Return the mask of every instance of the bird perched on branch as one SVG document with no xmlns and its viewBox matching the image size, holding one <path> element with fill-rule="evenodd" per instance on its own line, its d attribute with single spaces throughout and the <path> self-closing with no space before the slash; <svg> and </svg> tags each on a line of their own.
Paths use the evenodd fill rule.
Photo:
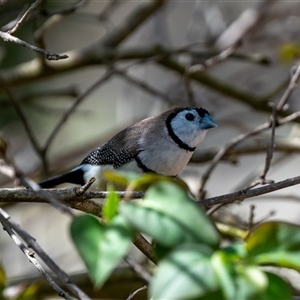
<svg viewBox="0 0 300 300">
<path fill-rule="evenodd" d="M 83 185 L 93 177 L 96 179 L 95 186 L 100 187 L 103 182 L 101 174 L 104 170 L 118 169 L 139 172 L 152 172 L 168 176 L 176 176 L 187 164 L 196 148 L 203 140 L 208 129 L 218 127 L 206 109 L 201 108 L 185 107 L 179 107 L 167 111 L 157 116 L 147 118 L 132 125 L 124 129 L 114 136 L 107 142 L 94 150 L 76 167 L 66 174 L 56 176 L 39 183 L 40 187 L 45 188 L 50 188 L 63 183 L 70 183 Z"/>
</svg>

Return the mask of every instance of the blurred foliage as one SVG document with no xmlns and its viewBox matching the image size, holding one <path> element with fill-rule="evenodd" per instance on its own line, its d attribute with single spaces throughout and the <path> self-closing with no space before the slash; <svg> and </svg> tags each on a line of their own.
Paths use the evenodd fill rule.
<svg viewBox="0 0 300 300">
<path fill-rule="evenodd" d="M 296 60 L 298 60 L 300 57 L 300 45 L 299 43 L 295 43 L 291 42 L 289 43 L 285 43 L 280 46 L 279 51 L 279 55 L 281 60 L 286 63 L 289 62 Z"/>
<path fill-rule="evenodd" d="M 109 276 L 120 260 L 126 253 L 134 231 L 146 234 L 152 238 L 158 249 L 164 249 L 164 255 L 157 255 L 158 265 L 149 289 L 149 298 L 154 299 L 261 299 L 292 299 L 291 287 L 284 279 L 277 275 L 261 269 L 262 265 L 285 267 L 300 270 L 299 258 L 300 250 L 300 227 L 282 222 L 266 222 L 252 229 L 244 240 L 236 238 L 224 247 L 221 242 L 221 237 L 212 221 L 205 213 L 189 196 L 186 190 L 177 183 L 169 181 L 154 180 L 148 189 L 143 200 L 132 202 L 120 202 L 117 215 L 107 224 L 98 222 L 94 217 L 86 215 L 77 217 L 73 222 L 71 228 L 71 233 L 76 246 L 87 267 L 91 277 L 97 286 L 101 286 Z M 108 197 L 106 206 L 112 205 L 114 211 L 117 202 L 110 200 L 115 197 L 111 190 L 112 198 Z M 119 175 L 112 178 L 120 179 Z"/>
<path fill-rule="evenodd" d="M 41 285 L 39 281 L 37 281 L 31 284 L 27 284 L 23 283 L 15 285 L 8 285 L 5 271 L 2 265 L 0 267 L 0 300 L 25 300 L 38 299 L 40 294 L 40 289 Z"/>
</svg>

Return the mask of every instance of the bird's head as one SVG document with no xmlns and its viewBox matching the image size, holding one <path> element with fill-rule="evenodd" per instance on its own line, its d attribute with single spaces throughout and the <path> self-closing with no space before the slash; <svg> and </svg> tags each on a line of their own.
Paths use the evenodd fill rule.
<svg viewBox="0 0 300 300">
<path fill-rule="evenodd" d="M 188 107 L 178 110 L 174 111 L 168 118 L 167 122 L 175 135 L 183 142 L 191 147 L 195 147 L 203 140 L 208 129 L 218 127 L 214 121 L 211 117 L 207 110 L 200 108 L 194 108 Z"/>
</svg>

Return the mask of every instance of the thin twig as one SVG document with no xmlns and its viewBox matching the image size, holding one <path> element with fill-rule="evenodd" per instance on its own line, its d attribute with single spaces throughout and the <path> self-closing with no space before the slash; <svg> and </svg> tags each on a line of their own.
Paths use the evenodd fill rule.
<svg viewBox="0 0 300 300">
<path fill-rule="evenodd" d="M 157 263 L 157 259 L 156 259 L 152 245 L 139 233 L 137 233 L 134 238 L 133 242 L 136 247 L 150 260 L 155 264 Z"/>
<path fill-rule="evenodd" d="M 14 93 L 16 100 L 17 98 L 18 104 L 23 103 L 25 104 L 30 101 L 36 98 L 43 98 L 50 97 L 52 101 L 57 99 L 54 98 L 58 97 L 61 102 L 61 97 L 77 97 L 78 95 L 78 91 L 76 87 L 74 86 L 69 86 L 69 87 L 53 89 L 46 89 L 34 91 L 30 91 L 26 93 L 16 95 L 16 93 Z M 0 100 L 0 108 L 4 108 L 8 106 L 12 105 L 12 102 L 5 97 L 1 97 Z M 49 110 L 52 109 L 54 110 L 54 108 L 49 108 Z"/>
<path fill-rule="evenodd" d="M 41 9 L 40 13 L 45 16 L 50 16 L 59 14 L 60 15 L 67 15 L 72 13 L 82 6 L 86 4 L 89 1 L 87 0 L 80 0 L 75 4 L 65 8 L 57 10 L 50 11 L 44 10 L 46 9 Z"/>
<path fill-rule="evenodd" d="M 4 79 L 4 78 L 0 76 L 0 83 L 3 84 L 3 87 L 7 95 L 9 100 L 12 104 L 20 119 L 24 127 L 30 141 L 33 147 L 38 155 L 40 154 L 40 147 L 32 130 L 22 109 L 21 108 L 18 100 L 7 83 Z"/>
<path fill-rule="evenodd" d="M 32 4 L 30 6 L 19 20 L 16 24 L 11 30 L 7 31 L 7 33 L 12 35 L 13 34 L 18 30 L 20 26 L 24 23 L 30 12 L 38 7 L 42 1 L 43 0 L 37 0 Z"/>
<path fill-rule="evenodd" d="M 249 30 L 254 28 L 259 22 L 268 10 L 269 6 L 276 1 L 272 0 L 263 0 L 258 2 L 255 7 L 248 8 L 219 36 L 215 43 L 215 47 L 222 50 L 227 49 L 237 44 L 245 35 Z"/>
<path fill-rule="evenodd" d="M 0 221 L 3 225 L 3 229 L 7 232 L 12 239 L 20 249 L 26 256 L 28 259 L 42 275 L 47 281 L 52 288 L 57 292 L 59 296 L 63 298 L 68 300 L 72 300 L 72 299 L 68 294 L 67 292 L 66 292 L 57 285 L 51 277 L 45 270 L 42 266 L 34 256 L 34 253 L 26 247 L 22 241 L 18 238 L 12 229 L 11 224 L 10 220 L 9 222 L 10 217 L 4 210 L 0 208 Z"/>
<path fill-rule="evenodd" d="M 48 191 L 41 189 L 39 185 L 30 179 L 25 177 L 26 176 L 19 176 L 19 178 L 21 182 L 21 184 L 32 189 L 35 192 L 45 199 L 49 203 L 58 210 L 65 214 L 69 215 L 72 219 L 75 216 L 71 210 L 63 203 L 62 203 L 57 199 L 51 194 Z"/>
<path fill-rule="evenodd" d="M 287 102 L 293 90 L 296 86 L 299 79 L 300 73 L 300 65 L 298 65 L 294 73 L 291 78 L 288 86 L 279 102 L 276 107 L 277 112 L 279 112 L 283 109 Z"/>
<path fill-rule="evenodd" d="M 147 287 L 146 285 L 142 287 L 136 290 L 136 291 L 129 295 L 129 297 L 125 300 L 131 300 L 140 292 L 148 288 Z"/>
<path fill-rule="evenodd" d="M 204 187 L 211 173 L 224 155 L 239 143 L 249 137 L 257 134 L 262 131 L 271 127 L 273 122 L 268 122 L 258 126 L 252 130 L 240 135 L 237 137 L 231 140 L 231 142 L 225 146 L 217 153 L 212 162 L 208 168 L 202 176 L 200 189 L 199 191 L 200 199 L 204 199 L 205 192 Z M 276 117 L 278 113 L 279 114 L 286 103 L 294 88 L 300 75 L 300 65 L 292 77 L 286 90 L 281 99 L 276 107 Z M 299 116 L 299 112 L 296 112 L 287 117 L 275 122 L 277 126 L 281 125 L 295 119 Z M 256 182 L 253 184 L 256 185 Z"/>
<path fill-rule="evenodd" d="M 219 150 L 220 151 L 216 154 L 211 163 L 204 173 L 201 179 L 201 184 L 199 192 L 200 196 L 200 199 L 203 199 L 205 192 L 204 188 L 206 183 L 210 176 L 210 175 L 216 166 L 225 154 L 242 141 L 250 137 L 259 133 L 264 130 L 269 128 L 270 126 L 269 122 L 263 124 L 258 126 L 252 130 L 242 134 L 238 136 L 233 139 L 229 143 Z"/>
<path fill-rule="evenodd" d="M 43 198 L 49 203 L 53 205 L 55 208 L 71 217 L 74 217 L 74 215 L 70 209 L 64 204 L 57 200 L 52 194 L 45 190 L 41 189 L 39 185 L 30 179 L 24 176 L 20 170 L 17 167 L 12 159 L 8 158 L 6 152 L 1 152 L 2 156 L 0 172 L 4 171 L 6 175 L 10 176 L 13 180 L 17 179 L 21 185 L 22 185 L 29 188 L 37 194 Z M 10 169 L 10 172 L 7 171 Z M 2 168 L 5 167 L 4 169 Z"/>
<path fill-rule="evenodd" d="M 271 131 L 271 135 L 269 144 L 266 155 L 265 165 L 263 173 L 260 177 L 262 180 L 262 184 L 264 184 L 266 180 L 266 176 L 268 171 L 269 171 L 271 164 L 271 163 L 273 156 L 275 144 L 275 132 L 277 121 L 277 111 L 275 107 L 273 107 L 273 113 L 270 119 L 271 125 L 272 123 Z"/>
<path fill-rule="evenodd" d="M 58 266 L 40 246 L 33 237 L 18 224 L 13 220 L 10 217 L 6 212 L 5 215 L 5 220 L 14 231 L 26 242 L 29 247 L 33 249 L 36 253 L 43 261 L 57 276 L 68 288 L 75 295 L 82 300 L 91 300 L 78 286 L 73 283 L 68 275 L 61 269 Z M 0 209 L 1 214 L 3 209 Z M 0 216 L 2 219 L 1 215 Z"/>
<path fill-rule="evenodd" d="M 30 44 L 18 38 L 13 36 L 6 32 L 0 31 L 0 38 L 4 40 L 6 42 L 12 42 L 27 48 L 34 51 L 42 54 L 49 60 L 57 60 L 64 59 L 68 58 L 68 55 L 61 55 L 56 53 L 50 52 L 36 46 Z"/>
<path fill-rule="evenodd" d="M 77 187 L 73 188 L 53 189 L 47 189 L 46 191 L 61 202 L 68 203 L 66 204 L 74 206 L 77 202 L 84 204 L 87 200 L 92 199 L 106 199 L 110 192 L 99 191 L 95 191 L 87 190 L 83 195 L 79 196 L 77 192 L 78 188 Z M 47 200 L 43 198 L 40 194 L 38 194 L 32 190 L 21 188 L 0 188 L 0 203 L 27 202 L 40 202 L 47 203 Z M 134 191 L 129 194 L 130 199 L 138 199 L 143 198 L 145 192 L 138 191 Z M 116 193 L 122 200 L 125 196 L 127 192 L 121 191 L 116 191 Z M 98 214 L 100 207 L 95 208 Z"/>
<path fill-rule="evenodd" d="M 209 216 L 211 216 L 213 214 L 222 207 L 226 205 L 226 202 L 225 204 L 221 203 L 222 204 L 216 205 L 210 208 L 206 211 L 206 215 Z"/>
<path fill-rule="evenodd" d="M 171 98 L 169 95 L 162 92 L 157 89 L 156 89 L 143 81 L 140 80 L 131 75 L 127 72 L 124 70 L 116 69 L 115 67 L 114 71 L 115 69 L 116 74 L 122 76 L 124 79 L 138 87 L 144 90 L 150 94 L 160 98 L 167 102 L 171 104 L 179 104 L 181 101 L 182 100 L 178 98 L 176 99 Z"/>
<path fill-rule="evenodd" d="M 118 6 L 119 5 L 124 3 L 124 1 L 116 0 L 111 0 L 101 12 L 97 18 L 101 21 L 106 20 L 104 21 L 108 20 L 109 13 L 110 15 Z"/>
<path fill-rule="evenodd" d="M 183 74 L 184 86 L 186 91 L 187 97 L 188 102 L 190 106 L 195 107 L 197 106 L 197 104 L 195 100 L 195 97 L 192 86 L 192 82 L 189 76 L 189 68 L 187 68 L 187 69 L 184 75 Z"/>
<path fill-rule="evenodd" d="M 255 223 L 254 222 L 255 213 L 254 215 L 255 207 L 255 205 L 251 204 L 250 207 L 249 219 L 248 224 L 248 231 L 252 230 L 253 227 Z"/>
<path fill-rule="evenodd" d="M 72 105 L 65 113 L 52 131 L 45 144 L 43 148 L 43 151 L 47 151 L 50 145 L 63 125 L 65 123 L 72 113 L 82 101 L 85 98 L 100 85 L 107 81 L 114 73 L 113 71 L 108 71 L 102 78 L 98 80 L 90 86 L 87 90 L 77 97 L 77 98 Z"/>
<path fill-rule="evenodd" d="M 266 156 L 265 160 L 264 169 L 261 175 L 260 175 L 258 179 L 254 180 L 251 184 L 244 188 L 244 190 L 250 189 L 260 184 L 269 184 L 274 182 L 274 181 L 270 179 L 266 179 L 267 172 L 269 171 L 274 152 L 275 142 L 275 131 L 277 123 L 277 111 L 274 105 L 273 108 L 273 113 L 269 121 L 271 125 L 271 135 L 268 147 L 266 152 Z"/>
<path fill-rule="evenodd" d="M 218 64 L 219 64 L 224 61 L 236 51 L 237 47 L 238 46 L 232 46 L 222 51 L 218 54 L 206 60 L 202 63 L 190 66 L 187 70 L 187 73 L 190 74 L 197 72 L 203 71 Z"/>
<path fill-rule="evenodd" d="M 242 190 L 232 193 L 226 194 L 219 196 L 213 197 L 206 199 L 197 201 L 198 204 L 206 207 L 210 207 L 214 205 L 223 204 L 227 204 L 239 201 L 243 201 L 245 199 L 255 197 L 273 192 L 279 190 L 296 185 L 300 185 L 300 176 L 290 178 L 274 183 L 257 188 L 253 189 L 246 190 Z"/>
<path fill-rule="evenodd" d="M 128 255 L 124 257 L 124 259 L 133 271 L 140 277 L 148 283 L 151 282 L 152 278 L 152 276 L 138 263 L 130 256 Z"/>
<path fill-rule="evenodd" d="M 78 188 L 76 194 L 77 192 L 78 196 L 80 196 L 84 194 L 91 186 L 91 185 L 97 180 L 93 177 L 89 179 L 87 183 L 86 183 L 82 186 Z"/>
</svg>

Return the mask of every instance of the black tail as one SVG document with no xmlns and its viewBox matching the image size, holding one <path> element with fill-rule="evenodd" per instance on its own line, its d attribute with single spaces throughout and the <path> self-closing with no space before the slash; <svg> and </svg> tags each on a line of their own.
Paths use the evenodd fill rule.
<svg viewBox="0 0 300 300">
<path fill-rule="evenodd" d="M 68 173 L 56 176 L 53 177 L 45 180 L 39 183 L 39 186 L 42 188 L 51 188 L 64 183 L 72 183 L 82 185 L 84 185 L 85 181 L 84 180 L 84 171 L 79 167 L 76 168 L 72 170 Z"/>
</svg>

